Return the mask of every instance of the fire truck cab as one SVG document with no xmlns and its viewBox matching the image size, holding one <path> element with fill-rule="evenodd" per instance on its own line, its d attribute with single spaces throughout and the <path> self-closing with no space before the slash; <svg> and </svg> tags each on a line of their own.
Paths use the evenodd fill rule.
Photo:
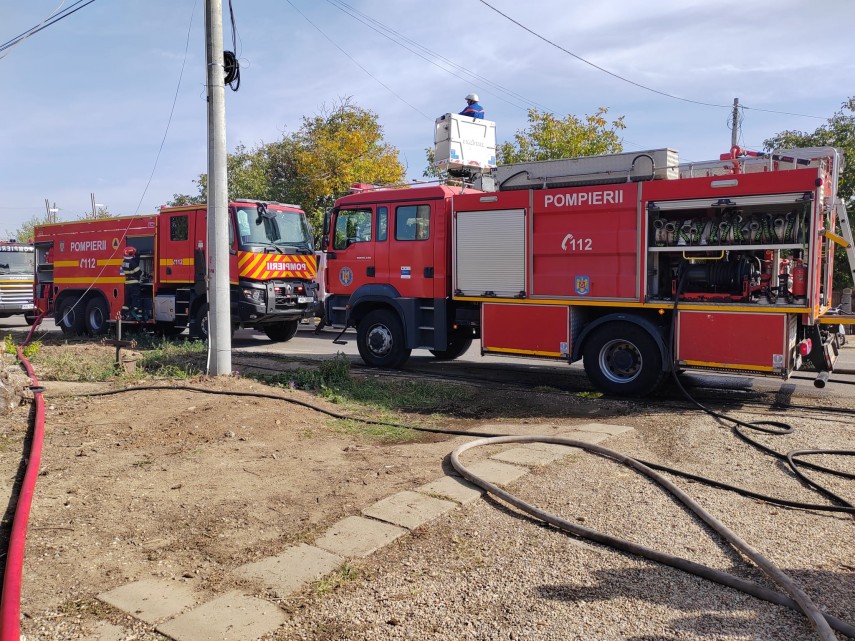
<svg viewBox="0 0 855 641">
<path fill-rule="evenodd" d="M 143 324 L 166 334 L 177 334 L 189 327 L 191 335 L 207 338 L 207 301 L 206 264 L 207 210 L 205 204 L 179 207 L 163 207 L 160 214 L 52 224 L 35 228 L 36 264 L 36 296 L 38 308 L 51 314 L 64 333 L 99 335 L 105 333 L 116 318 Z M 286 341 L 293 337 L 302 318 L 314 318 L 317 304 L 316 263 L 311 232 L 304 212 L 294 205 L 239 200 L 229 204 L 229 240 L 232 326 L 258 328 L 274 341 Z M 128 246 L 136 247 L 142 273 L 140 288 L 142 319 L 130 318 L 125 292 L 125 279 L 121 271 L 123 250 Z"/>
<path fill-rule="evenodd" d="M 498 191 L 478 191 L 469 187 L 417 186 L 405 189 L 360 189 L 338 200 L 325 222 L 327 321 L 332 325 L 356 327 L 359 352 L 367 364 L 380 367 L 401 367 L 414 348 L 426 348 L 439 359 L 456 359 L 479 337 L 482 353 L 535 356 L 573 362 L 581 359 L 592 383 L 604 393 L 639 396 L 653 392 L 669 371 L 689 368 L 787 377 L 798 368 L 817 372 L 817 386 L 824 384 L 838 354 L 840 323 L 854 320 L 830 316 L 834 242 L 852 243 L 848 222 L 836 192 L 842 159 L 838 149 L 821 148 L 783 151 L 745 159 L 738 152 L 709 163 L 680 164 L 673 149 L 500 166 L 491 174 Z M 834 234 L 838 221 L 848 239 Z"/>
</svg>

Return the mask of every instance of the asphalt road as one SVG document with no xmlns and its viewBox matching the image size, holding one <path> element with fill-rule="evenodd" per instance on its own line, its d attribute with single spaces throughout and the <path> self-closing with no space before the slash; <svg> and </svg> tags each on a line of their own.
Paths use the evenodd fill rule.
<svg viewBox="0 0 855 641">
<path fill-rule="evenodd" d="M 403 371 L 412 374 L 422 373 L 459 378 L 488 379 L 504 383 L 525 382 L 529 385 L 540 384 L 567 390 L 592 389 L 580 362 L 569 365 L 563 362 L 536 359 L 487 355 L 481 357 L 480 344 L 476 341 L 468 351 L 454 362 L 439 362 L 427 350 L 414 350 Z M 855 407 L 855 336 L 851 336 L 842 350 L 831 379 L 824 389 L 815 388 L 813 382 L 815 375 L 809 372 L 797 372 L 788 381 L 772 378 L 702 372 L 689 372 L 684 377 L 683 382 L 699 390 L 710 389 L 745 393 L 750 392 L 775 395 L 783 399 L 806 398 L 833 400 L 850 399 L 849 406 Z M 334 344 L 339 331 L 327 329 L 316 335 L 311 327 L 303 325 L 294 339 L 285 343 L 271 343 L 263 333 L 245 329 L 235 332 L 233 344 L 233 359 L 239 359 L 241 353 L 266 353 L 312 360 L 331 358 L 342 352 L 358 367 L 362 364 L 357 349 L 355 331 L 349 330 L 342 338 L 347 344 Z M 22 315 L 0 319 L 0 333 L 9 330 L 20 332 L 28 329 Z M 47 320 L 39 327 L 40 331 L 58 332 L 52 321 Z"/>
</svg>

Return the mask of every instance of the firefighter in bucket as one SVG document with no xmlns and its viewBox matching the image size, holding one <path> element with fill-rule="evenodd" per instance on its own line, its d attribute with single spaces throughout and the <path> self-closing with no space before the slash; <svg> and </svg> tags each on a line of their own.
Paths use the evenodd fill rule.
<svg viewBox="0 0 855 641">
<path fill-rule="evenodd" d="M 141 275 L 140 260 L 137 254 L 136 248 L 132 246 L 127 246 L 124 251 L 124 257 L 121 268 L 121 272 L 124 276 L 125 280 L 125 304 L 122 309 L 124 319 L 143 320 L 143 313 L 140 304 L 140 286 Z"/>
</svg>

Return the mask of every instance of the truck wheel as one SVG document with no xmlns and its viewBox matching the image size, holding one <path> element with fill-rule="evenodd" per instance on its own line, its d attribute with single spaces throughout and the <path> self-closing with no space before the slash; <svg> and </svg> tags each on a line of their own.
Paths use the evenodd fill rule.
<svg viewBox="0 0 855 641">
<path fill-rule="evenodd" d="M 661 382 L 664 376 L 661 353 L 655 339 L 644 329 L 632 323 L 616 322 L 595 329 L 586 340 L 583 351 L 584 368 L 590 380 L 601 391 L 608 394 L 631 396 L 644 396 L 653 391 Z"/>
<path fill-rule="evenodd" d="M 57 317 L 57 322 L 63 334 L 73 336 L 78 336 L 82 334 L 83 328 L 83 313 L 82 306 L 77 298 L 66 298 L 60 306 Z"/>
<path fill-rule="evenodd" d="M 209 306 L 207 302 L 198 307 L 194 315 L 194 321 L 191 325 L 191 337 L 203 340 L 207 340 L 209 331 L 208 316 Z"/>
<path fill-rule="evenodd" d="M 290 321 L 263 325 L 261 328 L 270 340 L 274 342 L 287 342 L 297 334 L 299 321 Z"/>
<path fill-rule="evenodd" d="M 357 327 L 357 344 L 360 355 L 366 364 L 370 366 L 384 368 L 398 368 L 410 357 L 411 349 L 405 348 L 403 328 L 399 317 L 389 310 L 379 309 L 368 313 L 359 323 Z"/>
<path fill-rule="evenodd" d="M 446 350 L 429 350 L 434 357 L 438 360 L 450 361 L 456 359 L 467 351 L 471 345 L 473 340 L 472 336 L 470 332 L 462 332 L 458 331 L 450 334 Z"/>
<path fill-rule="evenodd" d="M 87 333 L 93 336 L 98 336 L 106 333 L 109 325 L 109 308 L 104 300 L 98 296 L 90 300 L 86 305 L 84 313 L 84 328 Z"/>
<path fill-rule="evenodd" d="M 33 316 L 25 315 L 25 321 L 27 325 L 31 326 L 35 323 L 37 316 Z"/>
</svg>

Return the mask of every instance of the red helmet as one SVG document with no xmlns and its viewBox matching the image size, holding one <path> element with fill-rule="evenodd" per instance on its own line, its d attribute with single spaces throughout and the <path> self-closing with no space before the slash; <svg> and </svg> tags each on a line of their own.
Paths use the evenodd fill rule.
<svg viewBox="0 0 855 641">
<path fill-rule="evenodd" d="M 124 256 L 129 257 L 133 257 L 136 253 L 136 248 L 132 246 L 127 246 L 124 250 Z"/>
</svg>

